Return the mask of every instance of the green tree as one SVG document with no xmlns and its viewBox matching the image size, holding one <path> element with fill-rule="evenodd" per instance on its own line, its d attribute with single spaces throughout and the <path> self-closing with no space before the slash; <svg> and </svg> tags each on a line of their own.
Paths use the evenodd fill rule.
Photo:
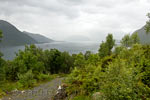
<svg viewBox="0 0 150 100">
<path fill-rule="evenodd" d="M 150 31 L 150 13 L 147 14 L 147 15 L 149 19 L 148 20 L 146 23 L 145 28 L 147 35 Z"/>
<path fill-rule="evenodd" d="M 108 52 L 109 54 L 108 55 L 112 54 L 111 53 L 111 51 L 113 47 L 115 44 L 115 40 L 113 39 L 113 35 L 112 34 L 108 34 L 108 36 L 106 38 L 106 44 L 108 47 Z"/>
<path fill-rule="evenodd" d="M 74 66 L 78 68 L 84 67 L 86 62 L 85 59 L 84 55 L 81 53 L 78 54 L 78 56 L 77 54 L 74 62 Z"/>
<path fill-rule="evenodd" d="M 115 49 L 113 53 L 117 56 L 120 55 L 120 54 L 123 50 L 124 49 L 126 48 L 122 46 L 117 46 L 119 47 L 115 47 Z"/>
<path fill-rule="evenodd" d="M 96 66 L 99 64 L 100 60 L 100 58 L 98 54 L 92 54 L 88 57 L 87 64 L 88 64 Z"/>
<path fill-rule="evenodd" d="M 89 60 L 88 59 L 92 53 L 90 52 L 92 51 L 86 51 L 85 55 L 84 53 L 85 60 Z"/>
<path fill-rule="evenodd" d="M 108 34 L 108 36 L 106 38 L 106 42 L 102 42 L 99 49 L 99 56 L 102 58 L 106 56 L 111 55 L 111 51 L 113 47 L 115 44 L 115 40 L 113 39 L 113 35 L 112 34 Z"/>
<path fill-rule="evenodd" d="M 17 66 L 15 66 L 13 65 L 13 61 L 7 61 L 7 62 L 4 67 L 5 75 L 6 77 L 7 75 L 6 80 L 13 81 L 18 79 L 17 76 L 18 70 Z"/>
<path fill-rule="evenodd" d="M 4 81 L 5 76 L 4 78 L 5 74 L 4 76 L 4 70 L 3 66 L 4 64 L 4 60 L 2 58 L 2 53 L 0 51 L 0 83 L 3 79 Z M 0 33 L 0 41 L 1 43 L 2 34 L 1 30 Z"/>
<path fill-rule="evenodd" d="M 61 66 L 60 64 L 61 68 L 62 69 L 60 69 L 62 73 L 69 73 L 73 67 L 74 60 L 73 59 L 69 54 L 68 52 L 62 52 L 61 55 Z"/>
<path fill-rule="evenodd" d="M 44 61 L 44 65 L 46 69 L 47 74 L 48 73 L 54 74 L 61 73 L 69 73 L 71 68 L 73 67 L 74 60 L 72 56 L 69 56 L 71 55 L 67 52 L 60 52 L 60 51 L 56 49 L 52 49 L 50 50 L 46 50 L 44 51 L 44 55 L 43 59 L 44 57 L 43 63 Z"/>
<path fill-rule="evenodd" d="M 100 58 L 102 58 L 108 55 L 108 51 L 109 51 L 107 46 L 105 42 L 104 44 L 103 40 L 100 46 L 99 53 Z"/>
<path fill-rule="evenodd" d="M 129 47 L 130 47 L 131 44 L 130 35 L 128 34 L 124 36 L 121 41 L 122 46 Z"/>
<path fill-rule="evenodd" d="M 13 62 L 13 68 L 14 66 L 13 71 L 15 68 L 15 71 L 17 75 L 20 74 L 24 74 L 28 72 L 29 70 L 33 70 L 32 71 L 35 76 L 35 79 L 41 72 L 42 74 L 44 70 L 45 70 L 43 62 L 39 60 L 40 56 L 37 55 L 39 55 L 38 52 L 38 47 L 37 49 L 35 45 L 30 45 L 32 46 L 25 46 L 25 50 L 23 51 L 20 50 L 18 54 L 17 53 L 16 57 Z M 18 76 L 15 76 L 14 79 L 18 79 Z"/>
<path fill-rule="evenodd" d="M 52 50 L 46 50 L 44 56 L 45 54 L 45 59 L 44 63 L 47 71 L 53 74 L 55 74 L 59 72 L 61 68 L 61 66 L 60 66 L 62 62 L 61 59 L 61 52 L 59 50 L 55 49 L 50 49 Z"/>
<path fill-rule="evenodd" d="M 132 40 L 130 40 L 132 45 L 135 44 L 139 44 L 140 43 L 140 39 L 138 35 L 138 33 L 133 33 L 135 34 L 132 34 L 130 38 Z"/>
</svg>

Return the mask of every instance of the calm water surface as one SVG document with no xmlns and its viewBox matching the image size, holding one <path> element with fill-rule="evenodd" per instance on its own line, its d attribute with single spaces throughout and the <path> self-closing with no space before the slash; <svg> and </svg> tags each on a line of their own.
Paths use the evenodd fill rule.
<svg viewBox="0 0 150 100">
<path fill-rule="evenodd" d="M 51 43 L 37 44 L 36 45 L 36 46 L 41 48 L 45 50 L 47 49 L 51 49 L 55 48 L 61 51 L 66 51 L 70 53 L 70 54 L 74 54 L 82 52 L 83 53 L 87 52 L 85 51 L 90 51 L 94 53 L 96 53 L 98 51 L 99 45 L 101 43 L 95 42 L 55 42 Z M 15 56 L 15 53 L 17 53 L 19 49 L 20 50 L 24 50 L 24 46 L 17 46 L 13 47 L 5 48 L 0 48 L 0 50 L 3 54 L 4 55 L 3 58 L 8 60 L 12 60 Z"/>
</svg>

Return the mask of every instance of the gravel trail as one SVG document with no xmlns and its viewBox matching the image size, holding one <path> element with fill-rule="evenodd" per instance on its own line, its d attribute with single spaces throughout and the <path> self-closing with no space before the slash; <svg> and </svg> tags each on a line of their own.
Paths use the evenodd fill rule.
<svg viewBox="0 0 150 100">
<path fill-rule="evenodd" d="M 41 84 L 41 85 L 30 90 L 21 91 L 17 91 L 13 93 L 12 94 L 2 98 L 3 99 L 0 99 L 1 100 L 52 100 L 52 98 L 56 93 L 58 86 L 63 82 L 61 81 L 65 78 L 57 78 L 47 83 L 43 84 Z"/>
</svg>

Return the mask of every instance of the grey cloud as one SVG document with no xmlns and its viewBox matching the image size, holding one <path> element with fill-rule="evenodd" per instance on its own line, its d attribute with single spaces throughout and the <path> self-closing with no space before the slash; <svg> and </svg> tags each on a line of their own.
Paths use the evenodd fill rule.
<svg viewBox="0 0 150 100">
<path fill-rule="evenodd" d="M 27 1 L 23 0 L 25 1 L 17 0 L 8 0 L 4 1 L 5 0 L 1 1 L 0 2 L 1 3 L 4 5 L 0 7 L 1 9 L 0 11 L 4 13 L 2 14 L 10 15 L 16 13 L 38 13 L 42 12 L 49 13 L 54 13 L 59 15 L 63 15 L 71 18 L 78 17 L 78 10 L 77 12 L 76 8 L 67 6 L 59 2 L 56 1 L 58 0 L 43 0 L 41 3 L 41 0 L 25 0 Z M 9 8 L 10 7 L 12 8 Z"/>
<path fill-rule="evenodd" d="M 80 5 L 86 2 L 83 1 L 85 0 L 56 0 L 59 2 L 66 5 L 72 5 L 70 6 L 76 5 Z"/>
<path fill-rule="evenodd" d="M 146 20 L 146 16 L 145 16 L 148 12 L 150 8 L 150 4 L 149 0 L 0 0 L 0 4 L 2 4 L 0 7 L 0 19 L 3 19 L 9 21 L 18 27 L 19 29 L 33 32 L 37 33 L 41 33 L 47 36 L 56 38 L 57 39 L 62 39 L 69 35 L 74 35 L 79 34 L 89 36 L 95 40 L 100 40 L 104 39 L 108 32 L 109 33 L 113 33 L 116 38 L 120 38 L 121 37 L 126 33 L 134 31 L 136 29 L 138 29 L 144 25 Z"/>
</svg>

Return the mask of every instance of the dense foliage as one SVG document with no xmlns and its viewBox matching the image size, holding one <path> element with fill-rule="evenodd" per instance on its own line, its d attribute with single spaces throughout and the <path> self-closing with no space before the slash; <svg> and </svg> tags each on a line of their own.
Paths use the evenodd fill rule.
<svg viewBox="0 0 150 100">
<path fill-rule="evenodd" d="M 146 100 L 150 99 L 150 64 L 149 66 L 150 58 L 150 46 L 148 45 L 142 45 L 137 43 L 139 42 L 133 42 L 131 47 L 129 50 L 128 45 L 126 48 L 126 45 L 116 47 L 114 51 L 110 54 L 102 58 L 100 54 L 98 59 L 96 56 L 99 54 L 94 55 L 97 60 L 96 61 L 97 64 L 92 63 L 88 63 L 88 62 L 92 62 L 94 58 L 92 59 L 84 60 L 80 60 L 80 64 L 77 65 L 79 65 L 84 63 L 85 64 L 81 67 L 76 66 L 75 68 L 66 80 L 66 82 L 68 85 L 67 91 L 69 95 L 76 95 L 75 99 L 76 98 L 80 98 L 78 99 L 83 100 L 90 97 L 91 99 L 95 98 L 97 98 L 93 100 Z M 99 94 L 97 95 L 95 97 L 95 94 Z M 80 99 L 81 97 L 84 99 Z"/>
<path fill-rule="evenodd" d="M 3 92 L 2 93 L 1 91 L 7 92 L 12 90 L 15 89 L 31 88 L 37 84 L 41 81 L 44 81 L 51 80 L 55 74 L 66 74 L 70 72 L 74 65 L 74 57 L 73 57 L 67 52 L 60 52 L 59 50 L 55 49 L 47 50 L 43 51 L 42 49 L 38 48 L 34 45 L 29 45 L 31 46 L 25 46 L 25 50 L 21 50 L 17 53 L 15 58 L 11 61 L 6 61 L 0 56 L 0 96 Z M 16 84 L 14 85 L 10 85 L 11 83 Z"/>
<path fill-rule="evenodd" d="M 138 33 L 135 33 L 130 36 L 129 34 L 127 34 L 122 38 L 121 42 L 122 46 L 129 47 L 130 47 L 134 44 L 139 44 L 140 43 L 140 39 L 138 35 Z"/>
</svg>

